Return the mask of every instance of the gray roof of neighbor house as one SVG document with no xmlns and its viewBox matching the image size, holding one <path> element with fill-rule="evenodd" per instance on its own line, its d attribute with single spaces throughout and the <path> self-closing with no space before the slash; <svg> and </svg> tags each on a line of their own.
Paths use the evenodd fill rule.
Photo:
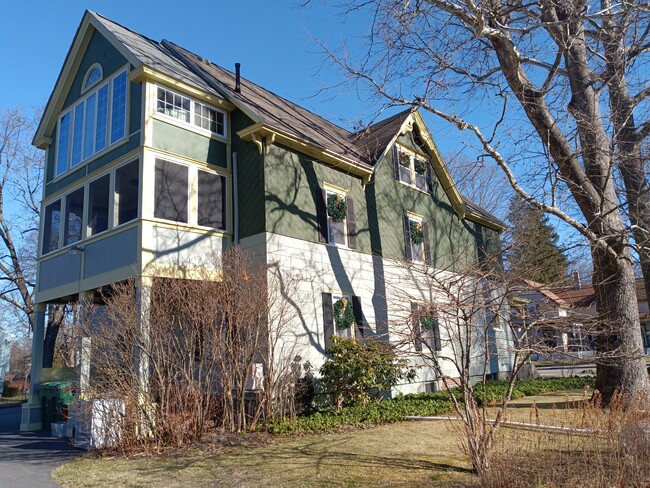
<svg viewBox="0 0 650 488">
<path fill-rule="evenodd" d="M 329 152 L 359 163 L 371 169 L 395 138 L 404 123 L 414 109 L 409 108 L 357 132 L 351 132 L 304 108 L 242 77 L 240 93 L 235 90 L 235 74 L 167 40 L 157 42 L 131 30 L 95 12 L 86 11 L 86 15 L 98 22 L 141 64 L 211 94 L 225 98 L 237 106 L 254 120 L 284 134 L 317 146 Z M 499 227 L 507 227 L 504 223 L 469 199 L 462 197 L 468 210 Z"/>
</svg>

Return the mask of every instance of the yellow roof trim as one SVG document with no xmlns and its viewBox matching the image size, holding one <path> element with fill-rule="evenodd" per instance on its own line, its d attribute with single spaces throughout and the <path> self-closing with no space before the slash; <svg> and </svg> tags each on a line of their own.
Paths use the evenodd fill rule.
<svg viewBox="0 0 650 488">
<path fill-rule="evenodd" d="M 493 229 L 500 232 L 506 230 L 507 228 L 506 226 L 500 225 L 495 222 L 491 220 L 487 219 L 481 215 L 471 211 L 470 209 L 466 207 L 466 218 L 482 225 Z"/>
<path fill-rule="evenodd" d="M 94 31 L 96 31 L 103 36 L 136 68 L 142 65 L 125 46 L 109 31 L 104 27 L 99 19 L 91 11 L 86 11 L 80 24 L 48 102 L 42 118 L 33 140 L 33 145 L 44 150 L 48 145 L 48 139 L 47 134 L 51 134 L 56 124 L 58 116 L 61 111 L 64 100 L 63 94 L 69 90 L 86 48 Z"/>
<path fill-rule="evenodd" d="M 235 105 L 221 97 L 211 94 L 180 81 L 174 78 L 164 74 L 148 66 L 143 65 L 130 73 L 129 77 L 132 82 L 139 83 L 146 80 L 160 83 L 173 88 L 185 94 L 225 110 L 230 111 L 236 109 Z"/>
<path fill-rule="evenodd" d="M 350 159 L 299 139 L 296 137 L 279 131 L 260 122 L 250 126 L 237 132 L 237 135 L 244 140 L 255 142 L 256 138 L 265 137 L 271 137 L 277 142 L 303 153 L 313 157 L 325 163 L 353 174 L 362 178 L 364 184 L 368 182 L 373 173 L 373 168 Z"/>
<path fill-rule="evenodd" d="M 445 191 L 448 196 L 453 207 L 461 218 L 464 218 L 469 212 L 460 193 L 452 179 L 452 178 L 444 163 L 439 151 L 420 113 L 416 109 L 405 121 L 404 126 L 408 124 L 412 119 L 412 123 L 418 127 L 421 136 L 431 159 L 432 166 Z"/>
</svg>

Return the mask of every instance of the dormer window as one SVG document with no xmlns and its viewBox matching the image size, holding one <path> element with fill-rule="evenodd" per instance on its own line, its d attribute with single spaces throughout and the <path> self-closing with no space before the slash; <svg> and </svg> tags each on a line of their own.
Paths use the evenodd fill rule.
<svg viewBox="0 0 650 488">
<path fill-rule="evenodd" d="M 226 133 L 226 114 L 222 111 L 181 94 L 159 86 L 156 93 L 156 113 L 175 119 L 185 124 L 225 137 Z"/>
<path fill-rule="evenodd" d="M 84 78 L 81 91 L 82 93 L 90 89 L 96 84 L 103 79 L 103 71 L 101 65 L 95 62 L 88 70 Z"/>
<path fill-rule="evenodd" d="M 395 179 L 424 192 L 431 192 L 431 167 L 426 157 L 399 145 L 393 145 L 393 162 Z"/>
</svg>

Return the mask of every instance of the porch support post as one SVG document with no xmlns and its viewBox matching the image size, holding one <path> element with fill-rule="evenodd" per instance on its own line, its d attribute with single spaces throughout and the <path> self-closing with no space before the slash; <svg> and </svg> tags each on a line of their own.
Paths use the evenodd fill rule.
<svg viewBox="0 0 650 488">
<path fill-rule="evenodd" d="M 140 435 L 147 436 L 151 435 L 151 428 L 153 425 L 153 409 L 154 407 L 150 398 L 150 331 L 151 297 L 152 281 L 150 278 L 142 277 L 140 282 L 137 286 L 136 293 L 136 300 L 139 316 L 141 336 L 141 344 L 137 347 L 134 367 L 135 369 L 138 406 L 140 421 L 138 427 L 138 432 Z"/>
<path fill-rule="evenodd" d="M 44 335 L 46 304 L 40 303 L 35 305 L 34 312 L 34 326 L 32 344 L 32 354 L 30 378 L 30 386 L 28 403 L 23 404 L 20 429 L 22 431 L 33 431 L 42 429 L 42 412 L 41 401 L 38 390 L 42 382 L 43 360 Z"/>
</svg>

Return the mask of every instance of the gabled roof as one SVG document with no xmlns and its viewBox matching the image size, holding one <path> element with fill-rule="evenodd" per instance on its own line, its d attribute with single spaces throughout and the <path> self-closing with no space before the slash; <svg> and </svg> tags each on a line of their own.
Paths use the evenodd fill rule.
<svg viewBox="0 0 650 488">
<path fill-rule="evenodd" d="M 242 77 L 240 92 L 235 92 L 235 74 L 228 70 L 169 41 L 165 40 L 163 45 L 175 51 L 185 59 L 190 68 L 194 68 L 195 73 L 202 71 L 216 81 L 215 87 L 227 98 L 238 106 L 256 122 L 319 146 L 333 153 L 346 157 L 359 160 L 361 156 L 353 143 L 350 132 L 320 116 Z"/>
<path fill-rule="evenodd" d="M 553 302 L 558 306 L 568 311 L 571 305 L 566 301 L 553 292 L 550 287 L 546 284 L 540 283 L 532 280 L 526 279 L 520 279 L 524 286 L 524 291 L 528 290 L 537 292 L 541 294 Z"/>
<path fill-rule="evenodd" d="M 351 132 L 268 90 L 244 78 L 240 78 L 241 92 L 235 91 L 235 74 L 167 40 L 159 42 L 152 40 L 94 12 L 86 11 L 64 64 L 34 139 L 35 146 L 43 147 L 50 143 L 46 136 L 54 128 L 65 91 L 69 88 L 74 68 L 83 54 L 85 43 L 95 29 L 99 32 L 135 67 L 130 77 L 136 81 L 142 76 L 148 76 L 182 85 L 186 91 L 197 90 L 203 97 L 223 103 L 230 109 L 237 107 L 253 120 L 252 126 L 239 131 L 238 136 L 258 143 L 260 137 L 268 137 L 363 178 L 366 183 L 372 175 L 373 169 L 407 127 L 417 126 L 433 164 L 434 170 L 457 213 L 496 230 L 506 229 L 505 224 L 459 193 L 420 114 L 416 109 L 410 108 L 369 126 L 362 131 Z"/>
<path fill-rule="evenodd" d="M 554 290 L 554 293 L 574 308 L 589 308 L 594 304 L 596 299 L 593 285 L 584 285 L 580 287 L 563 288 Z M 635 284 L 635 289 L 638 303 L 647 301 L 647 298 L 643 278 L 637 278 Z"/>
</svg>

